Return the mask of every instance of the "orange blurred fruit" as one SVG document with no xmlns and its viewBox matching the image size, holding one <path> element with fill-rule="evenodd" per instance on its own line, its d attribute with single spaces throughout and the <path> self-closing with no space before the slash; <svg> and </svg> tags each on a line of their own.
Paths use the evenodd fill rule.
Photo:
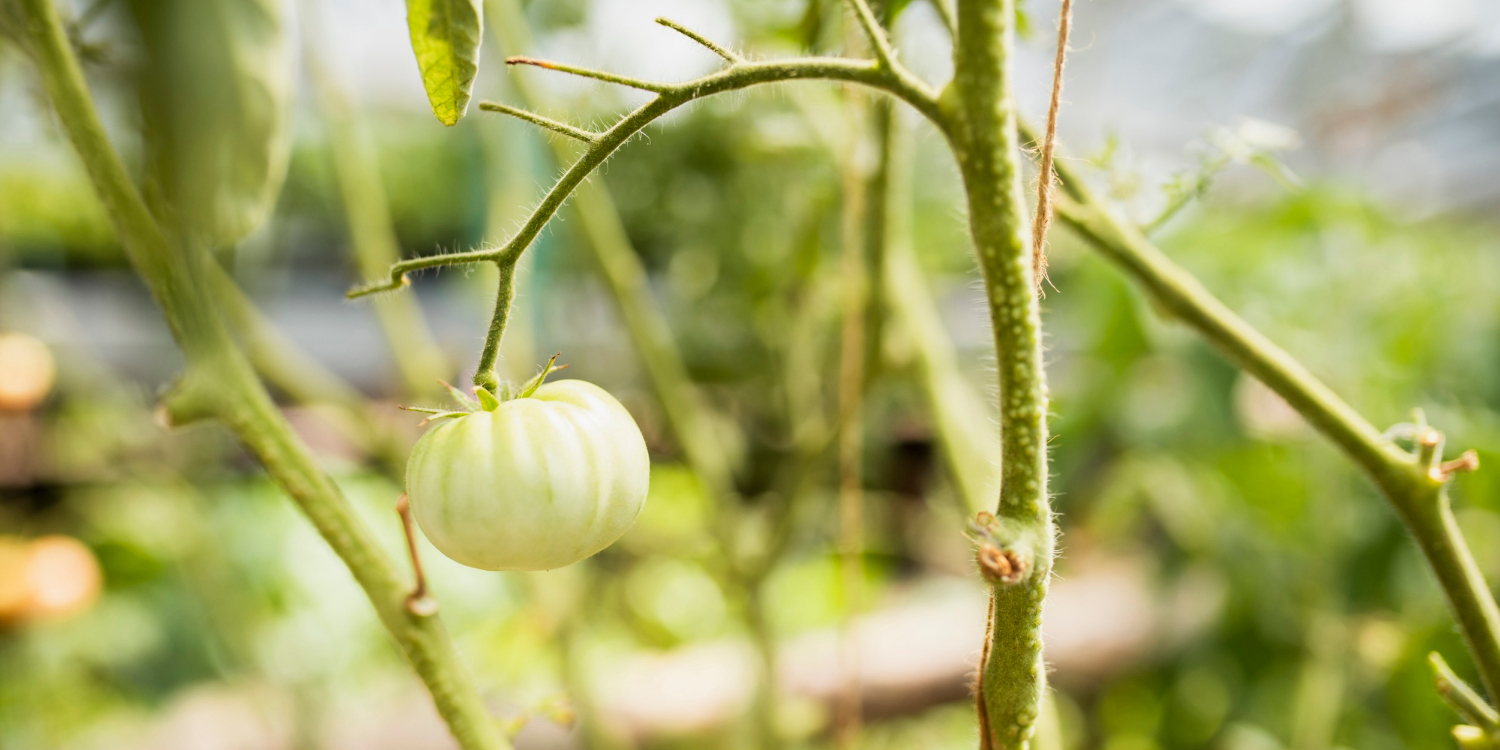
<svg viewBox="0 0 1500 750">
<path fill-rule="evenodd" d="M 46 398 L 54 383 L 55 374 L 55 363 L 49 348 L 38 339 L 23 333 L 0 333 L 0 410 L 25 411 L 34 407 Z"/>
<path fill-rule="evenodd" d="M 28 610 L 30 599 L 30 591 L 26 572 L 30 554 L 30 545 L 24 540 L 17 537 L 0 537 L 0 623 L 20 619 Z"/>
<path fill-rule="evenodd" d="M 31 543 L 25 573 L 30 599 L 27 616 L 33 618 L 61 617 L 83 611 L 93 604 L 102 590 L 102 575 L 98 562 L 89 548 L 74 538 L 63 536 L 49 536 L 36 539 Z"/>
</svg>

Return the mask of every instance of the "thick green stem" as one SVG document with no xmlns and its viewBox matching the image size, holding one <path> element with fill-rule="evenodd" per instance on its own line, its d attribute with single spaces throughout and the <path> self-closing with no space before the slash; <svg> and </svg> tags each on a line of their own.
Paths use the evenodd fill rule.
<svg viewBox="0 0 1500 750">
<path fill-rule="evenodd" d="M 994 585 L 991 622 L 978 686 L 984 744 L 994 748 L 1025 747 L 1033 734 L 1046 684 L 1040 633 L 1042 603 L 1051 573 L 1054 533 L 1047 491 L 1047 393 L 1042 358 L 1040 321 L 1022 193 L 1016 120 L 1009 79 L 1015 11 L 1013 0 L 961 0 L 958 4 L 954 79 L 943 100 L 954 121 L 953 143 L 968 196 L 970 230 L 985 283 L 996 350 L 1000 400 L 1002 483 L 996 514 L 1012 538 L 1025 570 L 1017 583 Z"/>
<path fill-rule="evenodd" d="M 465 750 L 490 750 L 509 747 L 453 655 L 445 630 L 437 618 L 412 616 L 403 605 L 407 588 L 332 480 L 317 468 L 315 460 L 283 419 L 244 358 L 234 346 L 218 310 L 211 301 L 204 256 L 193 247 L 171 243 L 146 206 L 105 133 L 55 8 L 46 0 L 22 0 L 28 46 L 63 127 L 74 146 L 122 240 L 134 268 L 151 289 L 188 361 L 188 371 L 163 404 L 173 421 L 214 416 L 225 421 L 261 461 L 274 481 L 293 498 L 362 585 L 379 615 L 431 691 L 439 711 Z"/>
<path fill-rule="evenodd" d="M 1160 307 L 1199 332 L 1237 364 L 1271 388 L 1369 475 L 1404 521 L 1439 580 L 1491 696 L 1500 696 L 1500 610 L 1453 517 L 1443 478 L 1394 444 L 1300 363 L 1233 312 L 1185 270 L 1175 264 L 1133 226 L 1118 219 L 1089 190 L 1083 180 L 1059 161 L 1059 175 L 1068 198 L 1058 199 L 1058 216 L 1140 285 Z"/>
</svg>

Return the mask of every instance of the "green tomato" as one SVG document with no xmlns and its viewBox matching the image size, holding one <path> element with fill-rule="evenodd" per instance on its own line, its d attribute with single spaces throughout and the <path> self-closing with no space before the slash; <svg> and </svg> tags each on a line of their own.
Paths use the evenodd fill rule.
<svg viewBox="0 0 1500 750">
<path fill-rule="evenodd" d="M 648 489 L 649 459 L 642 434 L 626 409 L 606 391 L 585 381 L 563 380 L 542 385 L 529 396 L 501 402 L 491 411 L 482 410 L 444 421 L 424 435 L 412 451 L 407 468 L 407 494 L 417 522 L 437 549 L 458 563 L 485 570 L 546 570 L 565 566 L 592 555 L 618 540 L 631 527 L 643 506 Z"/>
</svg>

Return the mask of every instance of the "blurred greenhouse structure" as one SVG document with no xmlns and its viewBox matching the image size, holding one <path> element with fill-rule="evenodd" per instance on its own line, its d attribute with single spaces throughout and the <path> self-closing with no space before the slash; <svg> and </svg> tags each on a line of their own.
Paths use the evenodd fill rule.
<svg viewBox="0 0 1500 750">
<path fill-rule="evenodd" d="M 518 749 L 851 747 L 835 727 L 855 664 L 863 749 L 977 747 L 972 681 L 985 635 L 986 590 L 964 529 L 997 480 L 990 429 L 968 444 L 969 474 L 943 445 L 929 381 L 937 367 L 970 424 L 994 427 L 994 353 L 954 162 L 931 126 L 840 84 L 811 83 L 756 89 L 695 103 L 667 116 L 605 163 L 525 256 L 500 368 L 522 382 L 558 351 L 567 376 L 603 385 L 635 416 L 651 453 L 650 494 L 633 530 L 600 554 L 557 571 L 493 573 L 462 567 L 421 541 L 420 556 L 463 665 Z M 346 567 L 228 430 L 210 423 L 165 429 L 156 399 L 184 364 L 167 325 L 128 260 L 24 50 L 0 33 L 0 750 L 385 750 L 458 747 Z M 1454 480 L 1455 512 L 1485 574 L 1500 575 L 1500 331 L 1500 3 L 1477 0 L 1096 0 L 1077 4 L 1059 134 L 1063 159 L 1213 292 L 1383 428 L 1420 410 L 1485 468 Z M 1058 225 L 1042 305 L 1052 396 L 1052 489 L 1061 538 L 1044 629 L 1059 736 L 1042 738 L 1049 749 L 1449 748 L 1454 717 L 1433 688 L 1426 655 L 1437 650 L 1467 679 L 1475 671 L 1429 567 L 1374 487 L 1275 393 L 1238 370 Z M 287 85 L 286 147 L 284 180 L 259 228 L 214 253 L 214 296 L 284 413 L 406 576 L 410 573 L 395 503 L 422 418 L 398 407 L 443 405 L 441 380 L 469 382 L 494 303 L 492 268 L 418 273 L 403 292 L 350 302 L 344 292 L 401 258 L 496 245 L 515 230 L 577 148 L 570 140 L 478 108 L 481 98 L 525 107 L 579 126 L 601 126 L 648 99 L 643 92 L 502 64 L 522 53 L 663 81 L 703 75 L 722 61 L 653 22 L 665 15 L 753 58 L 840 52 L 860 40 L 839 0 L 489 0 L 474 105 L 451 129 L 433 119 L 398 0 L 286 0 L 282 56 L 239 62 Z M 168 93 L 203 97 L 191 128 L 252 128 L 256 103 L 216 99 L 215 69 L 163 68 L 153 49 L 193 0 L 58 0 L 106 125 L 134 175 L 155 157 L 139 131 Z M 882 159 L 891 248 L 862 323 L 860 585 L 841 578 L 841 329 L 851 231 L 847 198 Z M 1058 3 L 1024 0 L 1014 88 L 1024 118 L 1045 116 Z M 932 0 L 911 0 L 892 31 L 903 60 L 929 82 L 951 75 L 950 42 Z M 708 445 L 738 458 L 717 484 L 690 452 Z M 679 397 L 701 407 L 698 441 L 678 437 Z M 889 116 L 889 149 L 857 136 Z"/>
</svg>

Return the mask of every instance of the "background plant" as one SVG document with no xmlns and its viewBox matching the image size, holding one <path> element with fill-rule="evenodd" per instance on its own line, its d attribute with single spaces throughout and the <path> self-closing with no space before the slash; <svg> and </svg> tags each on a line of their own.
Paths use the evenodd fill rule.
<svg viewBox="0 0 1500 750">
<path fill-rule="evenodd" d="M 1404 628 L 1389 621 L 1389 599 L 1382 599 L 1382 594 L 1353 594 L 1368 585 L 1373 592 L 1387 591 L 1382 581 L 1402 579 L 1388 571 L 1342 575 L 1330 573 L 1327 582 L 1316 586 L 1306 582 L 1308 566 L 1292 564 L 1289 560 L 1297 560 L 1291 522 L 1304 517 L 1298 510 L 1316 504 L 1318 507 L 1338 507 L 1338 498 L 1364 492 L 1358 483 L 1344 478 L 1342 464 L 1330 455 L 1319 463 L 1299 466 L 1303 456 L 1316 456 L 1323 450 L 1301 438 L 1295 427 L 1277 434 L 1275 423 L 1258 424 L 1245 416 L 1255 411 L 1236 412 L 1240 393 L 1248 390 L 1206 352 L 1201 352 L 1192 344 L 1174 338 L 1151 323 L 1151 316 L 1130 306 L 1129 298 L 1121 286 L 1079 259 L 1074 250 L 1063 240 L 1055 250 L 1056 276 L 1061 283 L 1068 279 L 1080 293 L 1076 295 L 1080 300 L 1084 289 L 1091 292 L 1088 303 L 1079 302 L 1079 318 L 1063 317 L 1056 334 L 1070 339 L 1100 342 L 1090 347 L 1079 347 L 1079 351 L 1098 352 L 1089 354 L 1086 362 L 1120 362 L 1115 367 L 1124 374 L 1117 379 L 1102 378 L 1092 366 L 1075 368 L 1060 362 L 1057 366 L 1065 377 L 1083 378 L 1084 384 L 1069 384 L 1063 395 L 1080 405 L 1076 410 L 1060 405 L 1062 438 L 1058 444 L 1068 445 L 1070 433 L 1075 445 L 1090 446 L 1090 451 L 1069 449 L 1059 457 L 1062 467 L 1083 467 L 1059 472 L 1065 482 L 1065 500 L 1078 515 L 1078 522 L 1089 527 L 1098 539 L 1125 542 L 1126 546 L 1138 546 L 1127 542 L 1137 538 L 1144 523 L 1148 540 L 1153 534 L 1165 534 L 1171 541 L 1149 549 L 1165 563 L 1160 574 L 1165 580 L 1188 579 L 1187 573 L 1201 573 L 1204 570 L 1243 571 L 1243 575 L 1232 575 L 1232 584 L 1223 588 L 1235 593 L 1215 631 L 1226 634 L 1197 642 L 1189 651 L 1168 657 L 1164 665 L 1104 681 L 1087 682 L 1075 689 L 1099 737 L 1115 737 L 1122 742 L 1143 738 L 1165 743 L 1192 743 L 1193 732 L 1178 727 L 1180 723 L 1207 737 L 1220 731 L 1227 716 L 1264 725 L 1289 742 L 1319 744 L 1319 731 L 1346 732 L 1341 736 L 1353 744 L 1350 733 L 1353 730 L 1338 728 L 1339 715 L 1365 718 L 1344 720 L 1359 727 L 1357 730 L 1379 736 L 1388 721 L 1411 721 L 1403 717 L 1419 715 L 1416 706 L 1435 706 L 1422 680 L 1405 672 L 1392 679 L 1391 685 L 1405 685 L 1410 692 L 1402 704 L 1411 708 L 1382 715 L 1379 711 L 1363 712 L 1359 707 L 1370 701 L 1368 684 L 1360 682 L 1371 677 L 1362 672 L 1366 666 L 1342 670 L 1348 687 L 1344 694 L 1351 696 L 1341 710 L 1336 704 L 1331 712 L 1333 719 L 1325 720 L 1322 731 L 1315 720 L 1298 718 L 1294 726 L 1283 726 L 1281 717 L 1286 712 L 1257 706 L 1256 699 L 1232 697 L 1252 694 L 1250 685 L 1288 684 L 1289 681 L 1322 687 L 1311 688 L 1318 695 L 1330 695 L 1328 674 L 1338 674 L 1351 657 L 1356 665 L 1375 664 L 1380 659 L 1370 660 L 1380 649 L 1369 644 L 1379 644 L 1382 635 L 1401 634 L 1397 642 L 1406 644 L 1413 657 L 1419 657 L 1421 625 Z M 749 293 L 758 288 L 753 284 L 739 284 L 727 280 L 743 278 L 727 269 L 723 258 L 734 260 L 745 268 L 767 268 L 767 275 L 775 273 L 779 267 L 764 260 L 768 243 L 751 240 L 743 232 L 731 232 L 728 228 L 764 226 L 754 219 L 755 201 L 734 200 L 734 196 L 763 196 L 771 187 L 798 183 L 792 176 L 810 174 L 813 179 L 799 180 L 815 186 L 820 178 L 827 197 L 823 198 L 823 210 L 809 210 L 813 236 L 836 237 L 838 210 L 836 183 L 840 181 L 837 168 L 820 158 L 818 146 L 792 147 L 784 152 L 802 164 L 764 160 L 766 146 L 756 127 L 774 127 L 777 117 L 799 117 L 806 108 L 826 112 L 829 100 L 808 102 L 806 100 L 764 100 L 758 95 L 730 110 L 691 110 L 686 118 L 672 125 L 672 137 L 654 137 L 655 143 L 648 146 L 638 146 L 624 150 L 605 176 L 606 184 L 617 186 L 617 195 L 632 197 L 637 201 L 633 209 L 627 201 L 623 204 L 624 225 L 640 249 L 646 269 L 660 274 L 661 279 L 670 279 L 666 294 L 660 293 L 670 321 L 675 321 L 690 377 L 705 385 L 718 405 L 740 392 L 740 402 L 747 406 L 723 409 L 726 414 L 735 414 L 735 420 L 750 426 L 751 446 L 775 433 L 756 428 L 760 420 L 742 410 L 755 402 L 754 395 L 763 388 L 753 358 L 742 360 L 754 347 L 722 346 L 722 331 L 735 329 L 729 323 L 750 317 L 736 311 L 754 308 L 739 301 L 755 296 Z M 1194 217 L 1195 222 L 1202 222 L 1202 235 L 1193 235 L 1189 226 L 1172 236 L 1174 254 L 1196 263 L 1195 270 L 1206 272 L 1205 283 L 1212 289 L 1241 289 L 1250 301 L 1256 286 L 1237 283 L 1243 276 L 1243 266 L 1231 266 L 1222 276 L 1214 277 L 1214 262 L 1251 262 L 1245 258 L 1268 258 L 1262 262 L 1274 270 L 1278 257 L 1255 252 L 1231 253 L 1212 252 L 1210 255 L 1199 256 L 1199 236 L 1217 244 L 1225 235 L 1235 235 L 1223 227 L 1257 227 L 1252 236 L 1265 238 L 1268 247 L 1296 246 L 1300 243 L 1316 243 L 1309 236 L 1325 238 L 1321 233 L 1328 225 L 1348 234 L 1344 236 L 1369 237 L 1374 241 L 1390 240 L 1399 249 L 1401 243 L 1415 241 L 1418 236 L 1444 247 L 1443 234 L 1448 231 L 1436 223 L 1409 230 L 1373 219 L 1369 209 L 1361 208 L 1362 199 L 1339 197 L 1321 188 L 1310 195 L 1286 199 L 1284 208 L 1268 209 L 1265 213 L 1227 209 L 1220 217 L 1211 214 Z M 1399 311 L 1381 306 L 1379 308 L 1393 311 L 1366 321 L 1357 314 L 1370 307 L 1344 304 L 1346 318 L 1319 313 L 1349 330 L 1366 331 L 1365 325 L 1381 333 L 1374 337 L 1340 337 L 1340 340 L 1381 339 L 1385 335 L 1402 342 L 1371 357 L 1397 357 L 1389 352 L 1409 350 L 1403 347 L 1413 347 L 1410 352 L 1442 351 L 1442 341 L 1447 337 L 1471 341 L 1476 337 L 1450 331 L 1435 335 L 1421 322 L 1441 319 L 1442 303 L 1449 305 L 1452 312 L 1447 316 L 1473 320 L 1472 314 L 1460 315 L 1460 301 L 1474 298 L 1466 295 L 1454 295 L 1456 298 L 1413 303 L 1416 308 L 1433 312 L 1412 318 L 1404 305 Z M 918 372 L 906 368 L 913 361 L 910 347 L 904 354 L 896 347 L 891 355 L 897 366 L 888 368 L 901 376 L 893 376 L 871 396 L 875 411 L 869 432 L 876 457 L 870 465 L 881 466 L 889 462 L 884 457 L 912 449 L 889 437 L 902 434 L 895 429 L 904 420 L 922 421 L 927 410 L 923 404 L 926 399 L 920 378 L 910 377 Z M 640 616 L 640 601 L 651 599 L 640 592 L 651 587 L 633 581 L 649 580 L 676 581 L 675 587 L 693 579 L 691 571 L 698 564 L 691 556 L 687 567 L 661 564 L 659 544 L 641 542 L 633 551 L 622 549 L 619 557 L 606 556 L 598 562 L 605 568 L 592 578 L 603 592 L 621 590 L 623 622 L 634 622 Z M 1363 513 L 1362 510 L 1350 510 L 1350 518 L 1363 518 L 1363 521 L 1352 521 L 1347 534 L 1335 534 L 1329 525 L 1307 520 L 1307 533 L 1313 535 L 1303 544 L 1309 559 L 1346 558 L 1347 560 L 1392 559 L 1400 561 L 1405 549 L 1399 534 L 1391 534 L 1389 522 L 1372 520 L 1384 517 Z M 962 543 L 955 545 L 956 538 L 945 536 L 944 545 L 915 545 L 905 533 L 892 535 L 889 530 L 882 532 L 883 516 L 902 512 L 897 498 L 881 492 L 881 479 L 869 479 L 876 491 L 870 494 L 871 523 L 876 527 L 868 542 L 881 556 L 872 560 L 878 581 L 898 580 L 890 576 L 917 561 L 915 570 L 931 570 L 943 553 L 933 551 L 957 547 L 962 550 Z M 697 155 L 712 154 L 717 144 L 743 144 L 756 158 L 744 157 L 743 160 L 720 160 L 722 172 L 710 172 L 707 184 L 738 186 L 724 198 L 716 198 L 713 204 L 732 210 L 695 214 L 694 212 L 669 212 L 670 224 L 661 220 L 661 206 L 632 195 L 643 184 L 686 186 L 677 189 L 692 196 L 705 182 L 696 174 L 701 170 Z M 951 238 L 952 209 L 919 210 L 917 225 L 919 256 L 929 268 L 966 272 L 969 264 L 957 247 L 944 266 L 943 256 L 929 252 L 932 247 L 942 247 L 946 242 L 933 242 L 932 238 Z M 1340 390 L 1373 413 L 1403 415 L 1414 399 L 1379 375 L 1369 375 L 1374 383 L 1340 382 Z M 1153 407 L 1141 406 L 1139 413 L 1119 404 L 1141 403 L 1172 406 L 1172 399 L 1164 399 L 1161 391 L 1152 391 L 1160 383 L 1204 383 L 1188 390 L 1192 399 L 1203 399 L 1202 403 L 1220 403 L 1220 411 L 1207 413 L 1185 423 L 1173 415 L 1183 413 L 1165 408 L 1165 415 L 1152 420 Z M 1420 382 L 1480 383 L 1485 380 L 1481 376 L 1467 379 L 1450 374 L 1481 370 L 1470 358 L 1458 354 L 1449 357 L 1416 354 L 1423 367 L 1409 366 L 1410 380 L 1402 382 L 1415 384 Z M 1309 313 L 1295 307 L 1305 296 L 1292 294 L 1296 283 L 1272 272 L 1264 279 L 1266 289 L 1281 289 L 1281 284 L 1293 284 L 1292 290 L 1269 298 L 1292 308 L 1283 312 L 1255 312 L 1278 340 L 1304 340 L 1277 328 L 1277 320 L 1307 320 Z M 830 518 L 799 520 L 803 540 L 793 545 L 789 558 L 777 567 L 782 570 L 795 570 L 809 560 L 815 561 Z M 676 261 L 678 255 L 702 255 L 702 251 L 684 252 L 687 242 L 669 240 L 652 241 L 652 237 L 691 237 L 698 231 L 715 249 L 714 255 L 720 256 L 717 280 L 704 292 L 693 294 L 694 289 L 700 289 L 706 276 L 702 259 Z M 1215 534 L 1213 519 L 1235 517 L 1235 508 L 1287 508 L 1277 522 L 1260 515 L 1269 511 L 1251 511 L 1251 517 L 1256 519 L 1245 541 L 1229 531 Z M 587 278 L 590 261 L 579 261 L 573 272 L 563 256 L 573 221 L 562 225 L 559 244 L 548 248 L 555 255 L 562 257 L 547 268 L 537 268 L 536 275 L 544 279 L 550 273 L 554 279 Z M 1316 596 L 1308 594 L 1307 608 L 1288 613 L 1291 624 L 1280 626 L 1268 626 L 1280 615 L 1265 614 L 1264 607 L 1271 607 L 1272 612 L 1280 611 L 1274 603 L 1284 601 L 1287 588 L 1301 590 L 1303 586 L 1330 593 Z M 1380 276 L 1378 270 L 1360 271 L 1329 261 L 1331 267 L 1319 269 L 1321 277 L 1354 279 L 1348 299 L 1364 299 L 1369 279 Z M 527 631 L 531 626 L 507 625 L 505 631 L 511 635 L 489 637 L 477 636 L 479 642 L 487 644 L 482 650 L 496 655 L 492 658 L 504 661 L 504 655 L 525 649 L 515 647 L 525 641 L 514 641 L 516 632 L 549 632 L 543 629 Z M 293 187 L 282 208 L 289 216 L 297 216 L 299 210 L 316 217 L 318 210 L 306 208 L 311 193 L 297 187 L 298 161 L 293 162 Z M 536 325 L 544 332 L 547 327 L 579 328 L 568 315 L 577 315 L 577 303 L 550 309 L 543 308 L 545 321 Z M 1282 448 L 1246 449 L 1240 424 L 1258 434 L 1271 434 Z M 1355 633 L 1357 648 L 1353 657 L 1349 653 L 1329 653 L 1317 644 L 1348 641 L 1326 633 Z M 471 595 L 474 612 L 506 611 L 503 602 L 492 598 L 498 594 Z M 1227 506 L 1215 508 L 1218 512 L 1206 523 L 1192 510 L 1193 502 L 1171 504 L 1186 497 L 1205 503 L 1227 503 Z M 372 499 L 378 528 L 390 523 L 386 504 L 389 502 L 377 488 Z M 1400 602 L 1417 602 L 1424 588 L 1420 575 L 1406 577 L 1415 582 L 1402 589 Z M 663 632 L 670 633 L 670 629 L 653 631 L 651 624 L 637 621 L 631 628 L 639 629 L 637 636 L 662 643 Z M 524 684 L 524 679 L 502 679 L 488 668 L 480 668 L 483 681 L 496 686 Z M 1095 321 L 1095 325 L 1110 326 L 1094 338 L 1072 339 L 1070 330 L 1089 330 L 1084 321 Z M 1457 424 L 1460 416 L 1450 409 L 1439 417 L 1433 403 L 1426 402 L 1435 423 Z M 1294 502 L 1290 498 L 1306 497 L 1313 492 L 1295 489 L 1308 486 L 1296 476 L 1317 476 L 1316 503 L 1311 498 Z M 580 638 L 584 651 L 603 634 L 599 625 L 586 628 Z M 458 615 L 469 605 L 460 602 L 471 597 L 461 596 L 456 604 L 453 596 L 444 596 L 446 613 Z M 707 318 L 702 312 L 714 309 L 708 304 L 719 297 L 728 305 L 722 318 Z M 826 374 L 834 350 L 828 337 L 831 328 L 825 328 L 822 360 Z M 1312 364 L 1319 373 L 1344 373 L 1342 358 L 1324 365 Z M 467 285 L 454 276 L 436 282 L 458 294 Z M 1213 699 L 1206 702 L 1189 700 L 1188 697 L 1224 695 L 1227 708 L 1216 709 Z M 1354 243 L 1349 255 L 1334 256 L 1339 262 L 1347 262 L 1348 257 L 1366 257 L 1362 243 Z M 401 201 L 410 200 L 402 194 L 408 191 L 392 191 L 399 228 L 402 216 Z M 1429 608 L 1423 616 L 1419 606 L 1410 616 L 1441 623 L 1441 615 Z M 1425 254 L 1433 265 L 1430 274 L 1439 274 L 1447 255 Z M 673 455 L 670 428 L 661 431 L 664 456 Z M 213 465 L 214 462 L 192 457 L 180 459 L 187 468 Z M 1328 537 L 1317 536 L 1319 532 L 1350 546 L 1336 555 L 1328 552 L 1332 548 Z M 673 300 L 681 294 L 683 299 L 692 298 L 696 304 L 679 308 L 682 313 L 673 313 Z M 930 139 L 917 128 L 917 150 L 933 148 Z M 1059 316 L 1074 302 L 1073 295 L 1053 303 Z M 734 238 L 726 247 L 743 247 L 742 259 L 722 250 L 726 245 L 720 238 Z M 1487 277 L 1476 270 L 1467 280 L 1479 290 Z M 493 592 L 497 586 L 512 586 L 503 582 L 476 584 L 476 591 Z M 807 602 L 819 597 L 804 595 L 789 600 L 783 595 L 775 600 L 785 607 L 788 601 Z M 1381 663 L 1376 674 L 1400 662 L 1420 666 L 1420 659 Z M 774 322 L 748 326 L 752 331 L 778 331 Z M 870 597 L 873 602 L 883 601 L 884 584 L 877 584 Z M 942 518 L 940 505 L 929 503 L 919 517 L 932 513 Z M 1311 310 L 1320 310 L 1327 300 L 1309 298 L 1305 303 Z M 474 355 L 469 344 L 450 350 L 460 357 Z M 1226 740 L 1248 736 L 1243 730 L 1225 731 L 1221 735 Z M 950 714 L 956 726 L 968 726 L 961 710 Z M 832 507 L 826 496 L 822 502 L 799 503 L 798 507 Z M 680 135 L 685 143 L 701 143 L 698 151 L 674 145 Z M 1286 582 L 1276 586 L 1273 570 L 1286 570 Z M 692 338 L 693 326 L 702 326 L 702 330 L 719 334 Z M 1263 592 L 1265 604 L 1258 608 L 1242 602 L 1257 601 L 1255 592 Z M 1255 502 L 1239 504 L 1235 496 L 1238 492 L 1250 494 Z M 1292 690 L 1263 687 L 1265 694 L 1294 694 Z M 826 259 L 834 243 L 821 242 L 819 253 Z M 757 209 L 773 215 L 780 215 L 774 203 Z M 1143 358 L 1143 353 L 1153 348 L 1168 350 L 1163 354 Z M 746 215 L 744 220 L 725 221 L 736 209 Z M 1101 461 L 1112 469 L 1105 472 L 1087 470 Z M 1229 666 L 1212 658 L 1215 653 L 1229 654 Z M 1235 613 L 1247 609 L 1260 613 L 1243 620 Z M 589 343 L 609 352 L 607 338 Z M 846 39 L 834 33 L 827 41 L 841 46 Z M 1375 575 L 1375 583 L 1356 583 L 1362 575 Z M 1286 225 L 1286 234 L 1267 231 L 1266 227 Z M 956 529 L 961 525 L 950 515 L 945 528 Z M 733 593 L 727 583 L 710 584 L 714 588 Z M 825 13 L 829 24 L 837 24 L 838 13 Z M 1405 730 L 1413 737 L 1421 732 L 1415 723 Z M 1428 721 L 1439 721 L 1435 708 L 1427 711 Z M 1078 432 L 1069 432 L 1076 413 L 1080 426 Z M 445 148 L 461 149 L 469 136 L 458 136 L 459 145 Z M 1320 347 L 1294 347 L 1300 353 L 1320 350 Z M 379 639 L 372 641 L 371 653 L 380 654 Z M 751 106 L 757 114 L 748 116 L 737 109 Z M 649 399 L 641 400 L 645 413 L 652 413 Z M 1294 476 L 1283 483 L 1271 480 L 1289 473 Z M 679 534 L 678 539 L 693 540 L 695 532 Z M 344 678 L 335 669 L 330 676 L 341 684 Z M 776 309 L 769 296 L 761 309 Z M 758 460 L 776 465 L 781 459 L 766 457 Z M 1366 571 L 1368 566 L 1349 563 L 1353 570 Z M 1248 451 L 1254 458 L 1226 458 L 1229 455 L 1238 456 Z M 1359 368 L 1347 375 L 1341 375 L 1341 379 L 1360 372 L 1370 372 L 1367 368 Z M 1431 379 L 1420 377 L 1424 368 L 1431 368 Z M 1091 393 L 1094 402 L 1072 394 Z M 585 361 L 575 365 L 581 373 L 589 366 Z M 673 507 L 690 508 L 701 499 Z M 929 722 L 944 721 L 939 714 L 931 715 Z M 1474 269 L 1484 269 L 1484 264 L 1468 261 Z M 918 164 L 928 165 L 936 159 L 918 159 Z M 255 269 L 254 261 L 243 264 L 242 269 Z M 1101 305 L 1099 313 L 1088 312 L 1094 304 Z M 1253 553 L 1258 545 L 1259 554 L 1244 554 L 1248 545 Z M 316 179 L 305 179 L 304 185 L 317 185 Z M 1231 300 L 1238 309 L 1247 300 Z M 688 639 L 700 638 L 708 631 L 700 631 Z M 251 649 L 252 670 L 258 658 Z M 646 552 L 648 558 L 636 561 L 635 556 Z M 563 291 L 557 291 L 558 299 L 569 299 Z M 479 656 L 478 664 L 495 664 Z M 737 130 L 735 123 L 746 122 L 744 130 Z M 1399 287 L 1404 295 L 1411 292 L 1404 284 Z M 938 475 L 938 486 L 940 488 L 947 483 Z M 1363 508 L 1353 502 L 1345 503 L 1350 508 Z M 1321 341 L 1321 337 L 1310 335 L 1308 341 Z M 1339 357 L 1340 352 L 1330 351 L 1329 358 Z M 925 196 L 929 207 L 938 202 Z M 392 160 L 388 155 L 381 160 L 388 165 Z M 518 312 L 518 316 L 529 312 L 524 306 Z M 597 370 L 601 378 L 609 374 L 604 370 Z M 1473 443 L 1483 446 L 1482 435 Z M 910 475 L 893 471 L 896 478 Z M 524 305 L 528 295 L 523 291 L 521 298 Z M 486 232 L 489 236 L 501 235 L 500 232 Z M 780 438 L 767 441 L 776 446 Z M 940 173 L 929 165 L 922 168 Z M 1391 638 L 1386 638 L 1388 655 Z M 1305 667 L 1296 667 L 1299 662 L 1307 662 Z M 753 167 L 738 167 L 737 164 L 755 165 Z M 1128 335 L 1120 335 L 1119 325 Z M 702 622 L 713 621 L 712 617 L 701 619 Z M 670 636 L 666 642 L 683 636 Z M 539 672 L 550 672 L 544 665 Z M 1483 524 L 1468 524 L 1479 529 Z M 920 356 L 931 359 L 930 352 Z M 1184 717 L 1182 722 L 1175 721 L 1175 717 Z M 1287 242 L 1286 238 L 1304 238 Z M 1483 481 L 1482 473 L 1474 481 Z M 514 669 L 505 673 L 514 677 Z M 832 599 L 831 592 L 822 598 Z M 1249 462 L 1241 466 L 1236 460 Z M 926 339 L 920 341 L 924 345 L 930 344 Z M 1429 730 L 1427 736 L 1438 736 Z M 586 294 L 573 299 L 586 299 Z M 1417 250 L 1408 250 L 1416 257 Z M 1378 306 L 1374 301 L 1365 305 Z M 748 524 L 752 529 L 757 521 Z M 1299 700 L 1298 705 L 1308 704 Z M 878 741 L 878 734 L 871 741 Z"/>
</svg>

